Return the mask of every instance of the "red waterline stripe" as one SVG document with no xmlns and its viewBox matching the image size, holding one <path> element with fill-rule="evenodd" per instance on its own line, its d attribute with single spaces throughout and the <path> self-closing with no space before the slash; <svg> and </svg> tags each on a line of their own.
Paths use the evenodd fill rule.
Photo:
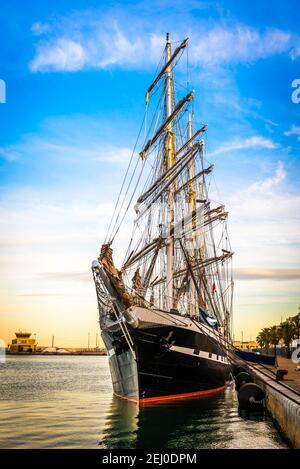
<svg viewBox="0 0 300 469">
<path fill-rule="evenodd" d="M 167 400 L 171 400 L 184 399 L 192 397 L 202 396 L 204 395 L 208 395 L 220 392 L 226 389 L 226 385 L 221 387 L 207 390 L 203 391 L 199 391 L 187 393 L 178 394 L 162 396 L 152 397 L 141 399 L 140 399 L 139 403 L 146 403 L 144 404 L 155 402 L 161 402 Z"/>
<path fill-rule="evenodd" d="M 225 390 L 226 389 L 226 385 L 224 385 L 224 386 L 207 390 L 185 393 L 170 395 L 161 396 L 138 399 L 132 397 L 120 396 L 115 393 L 116 396 L 136 403 L 144 404 L 157 402 L 161 402 L 171 400 L 187 399 L 188 398 L 207 395 L 214 394 Z"/>
<path fill-rule="evenodd" d="M 138 398 L 136 398 L 128 396 L 124 396 L 118 395 L 118 394 L 114 392 L 114 395 L 119 398 L 121 399 L 128 400 L 128 401 L 137 403 L 139 402 Z"/>
</svg>

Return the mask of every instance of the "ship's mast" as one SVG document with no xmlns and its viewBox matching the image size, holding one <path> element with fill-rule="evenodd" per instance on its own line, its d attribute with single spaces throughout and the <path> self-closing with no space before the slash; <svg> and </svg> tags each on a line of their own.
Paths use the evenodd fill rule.
<svg viewBox="0 0 300 469">
<path fill-rule="evenodd" d="M 225 334 L 229 333 L 232 297 L 231 260 L 233 254 L 227 234 L 227 214 L 224 206 L 209 198 L 210 176 L 214 165 L 205 166 L 203 157 L 204 143 L 200 136 L 207 130 L 206 124 L 194 133 L 193 118 L 189 105 L 195 96 L 193 90 L 177 102 L 175 98 L 175 82 L 174 73 L 176 65 L 188 43 L 187 37 L 172 51 L 169 33 L 167 34 L 164 55 L 164 63 L 146 93 L 146 106 L 150 100 L 155 112 L 143 141 L 138 162 L 131 158 L 106 237 L 108 242 L 103 245 L 98 260 L 92 264 L 101 318 L 110 317 L 114 311 L 122 312 L 133 305 L 167 311 L 177 309 L 180 314 L 199 318 L 199 307 L 204 315 L 212 316 L 217 319 L 219 326 L 225 327 Z M 111 246 L 138 189 L 140 191 L 134 208 L 137 214 L 130 243 L 120 271 L 114 266 Z M 127 205 L 128 189 L 131 203 Z M 157 93 L 151 93 L 156 88 Z"/>
<path fill-rule="evenodd" d="M 173 184 L 169 187 L 168 198 L 168 240 L 166 248 L 167 264 L 166 278 L 167 282 L 167 295 L 168 309 L 174 308 L 173 276 L 174 272 L 174 197 Z M 172 131 L 172 119 L 167 127 L 166 146 L 166 152 L 167 168 L 169 169 L 174 165 L 175 147 L 174 135 Z M 169 118 L 172 113 L 173 91 L 171 63 L 170 63 L 166 70 L 166 99 L 165 97 L 166 117 Z M 169 32 L 166 36 L 166 63 L 170 62 L 171 54 L 171 45 Z"/>
<path fill-rule="evenodd" d="M 196 210 L 196 193 L 194 187 L 194 182 L 192 181 L 195 175 L 195 164 L 193 159 L 190 163 L 189 170 L 189 180 L 190 178 L 189 185 L 188 202 L 193 205 L 192 206 L 192 210 Z M 192 137 L 192 120 L 190 110 L 188 113 L 188 139 L 189 141 Z M 192 143 L 188 146 L 192 147 Z"/>
<path fill-rule="evenodd" d="M 191 208 L 191 211 L 196 210 L 196 194 L 193 179 L 195 175 L 195 164 L 193 159 L 189 166 L 189 175 L 188 202 Z M 191 296 L 190 301 L 191 299 L 190 307 L 192 316 L 196 316 L 196 305 L 197 307 L 196 300 L 197 294 L 194 282 L 191 282 Z M 195 249 L 196 237 L 195 228 L 196 220 L 194 220 L 191 227 L 193 231 L 192 237 L 193 251 L 193 256 L 194 256 L 193 260 L 195 260 Z M 188 140 L 192 139 L 192 120 L 191 113 L 189 110 L 188 115 Z M 192 144 L 188 145 L 192 147 Z"/>
</svg>

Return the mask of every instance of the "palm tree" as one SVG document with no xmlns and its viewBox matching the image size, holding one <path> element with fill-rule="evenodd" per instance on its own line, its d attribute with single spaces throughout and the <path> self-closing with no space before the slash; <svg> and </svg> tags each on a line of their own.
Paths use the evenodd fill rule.
<svg viewBox="0 0 300 469">
<path fill-rule="evenodd" d="M 287 348 L 287 355 L 289 359 L 291 354 L 290 348 L 290 344 L 292 340 L 294 337 L 296 331 L 295 324 L 289 319 L 286 320 L 286 321 L 282 323 L 279 327 L 279 332 L 280 338 L 282 338 Z"/>
<path fill-rule="evenodd" d="M 270 329 L 268 328 L 263 328 L 258 335 L 256 340 L 262 348 L 264 348 L 268 349 L 271 342 L 270 331 Z"/>
<path fill-rule="evenodd" d="M 274 352 L 276 358 L 276 347 L 280 338 L 279 327 L 275 325 L 269 328 L 269 334 L 270 342 L 274 347 Z"/>
<path fill-rule="evenodd" d="M 256 338 L 256 340 L 260 347 L 263 348 L 264 346 L 264 339 L 262 333 L 262 331 L 260 331 Z"/>
<path fill-rule="evenodd" d="M 297 315 L 292 318 L 292 321 L 295 327 L 296 336 L 295 338 L 299 339 L 300 337 L 300 313 L 297 314 Z"/>
</svg>

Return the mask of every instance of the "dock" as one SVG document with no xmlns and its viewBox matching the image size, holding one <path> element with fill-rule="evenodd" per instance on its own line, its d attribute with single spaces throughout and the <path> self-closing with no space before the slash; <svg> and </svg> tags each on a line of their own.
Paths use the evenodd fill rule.
<svg viewBox="0 0 300 469">
<path fill-rule="evenodd" d="M 248 363 L 248 369 L 257 385 L 262 388 L 265 394 L 266 407 L 273 419 L 277 424 L 280 430 L 289 442 L 292 447 L 296 449 L 300 449 L 300 371 L 297 371 L 297 364 L 293 363 L 291 359 L 278 357 L 278 368 L 268 366 L 269 371 L 264 367 L 257 365 L 253 366 Z M 274 374 L 279 369 L 286 369 L 288 373 L 281 382 L 274 380 Z"/>
<path fill-rule="evenodd" d="M 300 392 L 300 371 L 297 371 L 297 364 L 293 363 L 291 359 L 283 358 L 284 357 L 279 357 L 277 358 L 278 364 L 278 368 L 281 369 L 285 369 L 288 371 L 288 375 L 285 377 L 284 382 L 297 391 Z M 276 369 L 274 368 L 273 372 L 276 372 Z"/>
</svg>

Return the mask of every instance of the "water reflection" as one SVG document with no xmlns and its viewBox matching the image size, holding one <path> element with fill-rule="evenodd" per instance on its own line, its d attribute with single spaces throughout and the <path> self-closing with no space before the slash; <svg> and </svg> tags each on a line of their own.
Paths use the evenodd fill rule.
<svg viewBox="0 0 300 469">
<path fill-rule="evenodd" d="M 264 408 L 260 408 L 256 410 L 251 410 L 239 407 L 238 410 L 238 415 L 242 418 L 247 420 L 258 421 L 263 421 L 266 417 L 266 412 Z"/>
<path fill-rule="evenodd" d="M 139 408 L 136 404 L 115 398 L 112 399 L 110 410 L 107 420 L 107 424 L 100 446 L 106 448 L 166 448 L 170 447 L 185 448 L 208 447 L 214 445 L 222 436 L 222 427 L 224 420 L 230 418 L 231 408 L 223 393 L 213 398 L 209 397 L 163 403 L 144 406 Z"/>
<path fill-rule="evenodd" d="M 111 404 L 102 438 L 99 444 L 100 448 L 180 448 L 184 449 L 211 448 L 277 448 L 285 446 L 280 439 L 271 423 L 266 416 L 250 414 L 245 416 L 251 420 L 246 420 L 239 415 L 235 391 L 229 387 L 225 392 L 213 397 L 206 397 L 182 401 L 176 401 L 163 404 L 149 405 L 139 408 L 137 404 L 116 398 L 112 398 Z"/>
<path fill-rule="evenodd" d="M 124 400 L 118 398 L 113 396 L 109 410 L 107 415 L 105 428 L 102 432 L 102 437 L 99 442 L 99 448 L 135 448 L 136 446 L 138 423 L 139 408 L 137 404 Z"/>
</svg>

